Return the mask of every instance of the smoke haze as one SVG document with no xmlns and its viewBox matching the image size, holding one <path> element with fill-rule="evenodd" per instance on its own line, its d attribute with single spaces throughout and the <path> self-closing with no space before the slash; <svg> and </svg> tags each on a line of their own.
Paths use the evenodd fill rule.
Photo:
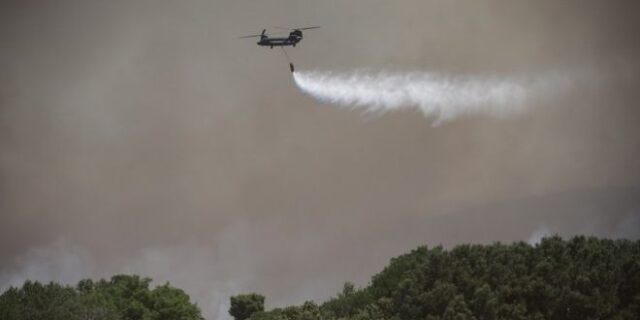
<svg viewBox="0 0 640 320">
<path fill-rule="evenodd" d="M 636 238 L 640 237 L 640 97 L 637 67 L 640 55 L 638 5 L 631 1 L 388 1 L 384 0 L 322 1 L 95 1 L 66 0 L 53 2 L 3 1 L 0 5 L 0 268 L 0 289 L 21 283 L 25 278 L 72 283 L 83 277 L 107 277 L 119 272 L 133 272 L 183 288 L 202 308 L 207 319 L 227 319 L 228 295 L 254 291 L 266 294 L 268 307 L 328 298 L 350 280 L 362 286 L 393 257 L 422 244 L 451 246 L 463 242 L 537 241 L 538 229 L 567 237 L 576 234 Z M 434 78 L 464 89 L 470 84 L 463 75 L 490 79 L 491 88 L 509 87 L 506 101 L 488 90 L 479 103 L 462 100 L 458 90 L 442 89 L 459 107 L 453 111 L 437 101 L 424 104 L 433 120 L 450 120 L 432 127 L 419 112 L 394 112 L 372 119 L 343 109 L 327 107 L 297 90 L 281 52 L 257 47 L 253 41 L 236 39 L 274 25 L 322 25 L 322 29 L 306 32 L 303 42 L 289 52 L 306 87 L 328 75 L 347 83 L 352 70 L 390 70 L 385 73 L 372 72 L 370 84 L 377 87 L 380 77 L 392 76 L 403 85 L 405 70 L 422 70 L 411 76 L 430 86 Z M 571 80 L 569 87 L 537 89 L 531 80 L 559 70 Z M 336 101 L 348 105 L 387 106 L 347 94 Z M 389 106 L 422 108 L 420 102 L 404 95 Z M 332 101 L 333 89 L 317 97 Z M 563 73 L 584 68 L 595 71 Z M 485 91 L 472 84 L 471 92 Z M 531 95 L 539 90 L 553 94 Z"/>
</svg>

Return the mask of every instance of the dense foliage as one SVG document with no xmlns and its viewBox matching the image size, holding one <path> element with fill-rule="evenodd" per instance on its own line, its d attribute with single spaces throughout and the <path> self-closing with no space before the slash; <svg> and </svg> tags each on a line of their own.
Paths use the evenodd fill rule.
<svg viewBox="0 0 640 320">
<path fill-rule="evenodd" d="M 450 250 L 422 247 L 396 258 L 380 273 L 374 276 L 368 287 L 357 289 L 347 282 L 341 294 L 319 306 L 311 301 L 299 306 L 253 313 L 249 320 L 382 319 L 405 320 L 430 319 L 478 319 L 640 319 L 640 241 L 614 240 L 580 237 L 565 241 L 558 237 L 544 239 L 534 247 L 525 243 L 482 245 L 461 245 Z"/>
<path fill-rule="evenodd" d="M 117 275 L 108 280 L 93 281 L 88 279 L 80 281 L 75 288 L 54 283 L 44 284 L 28 281 L 20 288 L 10 288 L 0 296 L 0 319 L 7 320 L 135 320 L 197 320 L 202 318 L 198 307 L 189 301 L 189 296 L 182 291 L 167 284 L 150 289 L 151 279 L 127 275 Z"/>
<path fill-rule="evenodd" d="M 253 294 L 238 295 L 230 298 L 230 306 L 229 313 L 233 316 L 235 320 L 244 320 L 250 317 L 253 313 L 264 311 L 264 296 L 258 294 L 252 293 Z"/>
</svg>

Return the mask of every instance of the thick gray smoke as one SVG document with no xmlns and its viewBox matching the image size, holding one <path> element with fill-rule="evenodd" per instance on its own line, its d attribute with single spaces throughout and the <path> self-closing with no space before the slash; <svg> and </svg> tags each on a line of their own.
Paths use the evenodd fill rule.
<svg viewBox="0 0 640 320">
<path fill-rule="evenodd" d="M 462 115 L 488 115 L 498 117 L 504 117 L 520 113 L 525 109 L 527 101 L 534 97 L 546 95 L 553 88 L 558 88 L 563 82 L 561 77 L 543 77 L 532 79 L 492 76 L 455 76 L 436 73 L 422 73 L 418 72 L 398 73 L 360 71 L 349 72 L 294 72 L 294 80 L 300 89 L 321 101 L 362 110 L 368 113 L 383 113 L 402 109 L 417 108 L 426 116 L 435 118 L 435 124 L 451 120 Z"/>
<path fill-rule="evenodd" d="M 513 1 L 364 0 L 302 1 L 164 0 L 108 1 L 88 0 L 30 1 L 0 0 L 0 290 L 28 279 L 74 284 L 81 278 L 109 277 L 120 272 L 135 273 L 183 288 L 200 307 L 206 320 L 227 320 L 229 296 L 250 291 L 265 294 L 268 308 L 301 303 L 307 300 L 324 301 L 341 290 L 344 280 L 364 285 L 393 258 L 419 245 L 536 241 L 546 228 L 550 234 L 640 238 L 640 81 L 637 70 L 640 45 L 635 36 L 640 28 L 640 1 L 565 0 Z M 316 100 L 299 92 L 280 53 L 237 38 L 275 25 L 295 27 L 318 24 L 322 29 L 306 32 L 302 44 L 288 51 L 300 71 L 295 76 L 300 86 L 316 97 L 360 110 L 352 113 L 330 107 L 319 108 Z M 335 99 L 339 88 L 316 85 L 341 83 L 353 90 L 351 75 L 369 79 L 360 89 L 384 87 L 382 81 L 393 82 L 382 105 L 379 92 L 362 99 L 350 95 Z M 434 128 L 421 115 L 423 105 L 432 119 L 457 119 Z M 361 121 L 360 112 L 391 113 L 372 121 Z M 419 84 L 410 95 L 403 91 L 413 80 Z M 418 91 L 428 85 L 440 96 Z M 582 72 L 589 65 L 605 70 Z M 367 68 L 375 72 L 347 72 Z"/>
</svg>

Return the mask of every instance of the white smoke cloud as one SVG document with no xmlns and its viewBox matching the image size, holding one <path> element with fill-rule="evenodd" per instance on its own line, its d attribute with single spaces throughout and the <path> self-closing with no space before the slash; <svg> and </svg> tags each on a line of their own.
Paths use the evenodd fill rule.
<svg viewBox="0 0 640 320">
<path fill-rule="evenodd" d="M 246 283 L 252 279 L 247 279 L 246 275 L 251 273 L 249 261 L 243 261 L 245 268 L 233 266 L 235 254 L 230 254 L 230 243 L 223 243 L 222 248 L 212 249 L 190 243 L 175 246 L 150 248 L 143 251 L 140 256 L 115 261 L 106 273 L 95 263 L 96 257 L 91 255 L 88 249 L 80 245 L 71 244 L 67 239 L 59 239 L 53 243 L 31 248 L 24 254 L 17 256 L 11 267 L 0 268 L 0 294 L 10 287 L 20 287 L 27 280 L 45 283 L 52 281 L 64 284 L 75 285 L 78 281 L 88 278 L 96 279 L 121 273 L 126 274 L 137 274 L 144 277 L 151 277 L 157 286 L 168 281 L 172 285 L 185 290 L 198 305 L 207 319 L 224 320 L 231 319 L 227 312 L 229 305 L 229 296 L 250 290 Z"/>
<path fill-rule="evenodd" d="M 396 110 L 418 108 L 425 116 L 435 118 L 434 124 L 452 120 L 462 115 L 486 115 L 498 117 L 505 117 L 520 113 L 525 109 L 527 100 L 564 83 L 563 77 L 550 76 L 532 79 L 491 76 L 452 76 L 435 73 L 396 73 L 359 71 L 349 72 L 297 72 L 293 74 L 295 82 L 300 89 L 313 97 L 322 101 L 364 111 L 368 113 L 383 113 Z"/>
<path fill-rule="evenodd" d="M 622 219 L 618 222 L 614 236 L 619 238 L 623 238 L 636 239 L 640 238 L 640 209 L 635 209 L 629 213 Z"/>
<path fill-rule="evenodd" d="M 138 257 L 125 262 L 128 264 L 121 268 L 121 272 L 127 274 L 136 274 L 151 277 L 156 285 L 168 281 L 173 285 L 186 291 L 194 302 L 200 307 L 204 316 L 208 319 L 223 320 L 231 318 L 227 312 L 229 305 L 229 296 L 248 290 L 246 281 L 241 274 L 235 273 L 228 260 L 230 256 L 220 257 L 220 253 L 213 249 L 190 243 L 176 246 L 148 248 Z"/>
<path fill-rule="evenodd" d="M 19 287 L 27 280 L 44 282 L 55 281 L 72 284 L 84 278 L 88 278 L 92 273 L 95 267 L 93 260 L 89 252 L 81 246 L 74 245 L 63 239 L 60 239 L 50 244 L 40 247 L 33 247 L 23 254 L 16 257 L 13 262 L 14 268 L 0 269 L 0 290 L 3 291 L 12 286 Z"/>
<path fill-rule="evenodd" d="M 535 229 L 529 237 L 527 241 L 527 243 L 531 245 L 535 245 L 539 244 L 542 239 L 549 236 L 551 232 L 548 227 L 544 225 L 540 225 Z"/>
<path fill-rule="evenodd" d="M 212 242 L 204 243 L 187 240 L 174 245 L 160 245 L 143 248 L 136 255 L 117 258 L 99 264 L 100 257 L 88 247 L 75 243 L 68 239 L 61 238 L 51 243 L 35 246 L 20 254 L 12 261 L 4 261 L 0 266 L 0 294 L 10 287 L 21 287 L 26 280 L 39 281 L 45 283 L 52 281 L 64 284 L 75 285 L 78 281 L 88 278 L 96 279 L 103 278 L 107 279 L 116 274 L 135 274 L 153 279 L 152 285 L 160 285 L 169 282 L 173 286 L 184 290 L 200 308 L 204 317 L 211 320 L 227 320 L 232 318 L 228 313 L 230 297 L 237 294 L 257 291 L 261 293 L 256 277 L 264 276 L 264 266 L 276 261 L 278 257 L 267 250 L 269 244 L 261 240 L 276 232 L 279 225 L 277 221 L 257 225 L 245 220 L 225 226 Z M 299 295 L 292 294 L 287 300 L 275 300 L 268 296 L 267 304 L 286 305 L 298 302 Z M 307 292 L 304 283 L 293 285 L 293 290 Z M 300 251 L 307 249 L 310 244 L 300 240 L 297 245 Z M 310 238 L 308 242 L 313 242 L 315 238 Z M 320 298 L 316 295 L 309 298 Z"/>
</svg>

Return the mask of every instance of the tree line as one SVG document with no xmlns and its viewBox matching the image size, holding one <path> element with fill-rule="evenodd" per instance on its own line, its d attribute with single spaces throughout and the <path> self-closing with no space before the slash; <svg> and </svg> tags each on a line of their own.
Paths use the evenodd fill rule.
<svg viewBox="0 0 640 320">
<path fill-rule="evenodd" d="M 45 284 L 35 281 L 27 281 L 19 288 L 10 288 L 0 295 L 0 319 L 5 320 L 198 320 L 203 319 L 200 310 L 196 304 L 190 302 L 189 296 L 183 290 L 172 287 L 168 283 L 150 289 L 151 278 L 141 278 L 136 275 L 117 275 L 108 280 L 100 280 L 96 282 L 89 279 L 79 281 L 75 287 L 61 285 L 53 282 Z"/>
<path fill-rule="evenodd" d="M 319 305 L 311 300 L 301 305 L 264 311 L 264 297 L 257 294 L 240 295 L 231 298 L 230 314 L 237 320 L 410 320 L 559 319 L 640 319 L 640 241 L 599 239 L 594 237 L 577 236 L 566 241 L 557 236 L 543 239 L 536 246 L 525 243 L 478 245 L 460 245 L 448 250 L 440 246 L 430 248 L 423 246 L 394 259 L 363 288 L 356 288 L 350 283 L 345 284 L 343 290 L 334 297 Z"/>
<path fill-rule="evenodd" d="M 465 320 L 512 319 L 640 319 L 640 241 L 603 239 L 579 236 L 566 240 L 556 237 L 544 238 L 536 246 L 521 242 L 509 244 L 496 243 L 488 245 L 460 245 L 450 249 L 422 246 L 408 253 L 395 258 L 363 288 L 357 288 L 351 283 L 345 283 L 341 292 L 321 304 L 309 300 L 300 305 L 265 310 L 265 297 L 255 293 L 243 294 L 231 297 L 229 313 L 236 320 Z M 184 291 L 166 284 L 150 288 L 151 279 L 132 275 L 116 275 L 107 280 L 81 280 L 74 286 L 27 281 L 20 287 L 11 287 L 0 295 L 0 320 L 203 320 L 200 310 Z"/>
</svg>

